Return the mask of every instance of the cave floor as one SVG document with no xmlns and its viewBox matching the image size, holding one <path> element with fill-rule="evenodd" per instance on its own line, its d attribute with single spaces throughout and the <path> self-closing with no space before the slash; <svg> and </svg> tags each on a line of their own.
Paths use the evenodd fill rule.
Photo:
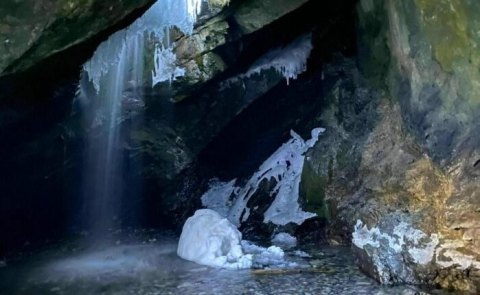
<svg viewBox="0 0 480 295">
<path fill-rule="evenodd" d="M 360 272 L 354 264 L 349 249 L 344 247 L 300 247 L 312 257 L 303 257 L 295 256 L 292 251 L 287 251 L 286 260 L 298 264 L 298 268 L 278 268 L 234 271 L 210 268 L 179 259 L 176 254 L 177 240 L 172 234 L 149 234 L 139 238 L 118 239 L 108 246 L 84 247 L 77 241 L 64 241 L 32 254 L 24 255 L 0 266 L 0 294 L 67 294 L 71 295 L 82 294 L 228 294 L 346 294 L 403 294 L 453 294 L 439 291 L 430 291 L 419 293 L 417 289 L 409 286 L 383 287 Z"/>
</svg>

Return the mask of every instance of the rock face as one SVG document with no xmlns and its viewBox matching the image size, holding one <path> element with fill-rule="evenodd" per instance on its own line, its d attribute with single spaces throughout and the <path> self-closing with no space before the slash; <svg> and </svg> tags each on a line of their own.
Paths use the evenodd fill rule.
<svg viewBox="0 0 480 295">
<path fill-rule="evenodd" d="M 0 5 L 0 52 L 2 58 L 0 62 L 0 75 L 27 70 L 35 64 L 56 53 L 88 39 L 116 24 L 136 10 L 144 9 L 155 1 L 151 0 L 143 0 L 139 1 L 125 0 L 112 2 L 91 0 L 77 1 L 60 0 L 50 1 L 29 1 L 3 1 Z"/>
<path fill-rule="evenodd" d="M 358 7 L 359 72 L 354 65 L 340 62 L 326 69 L 326 76 L 333 86 L 328 92 L 326 108 L 321 117 L 327 131 L 312 151 L 306 166 L 305 185 L 317 194 L 305 197 L 328 206 L 331 217 L 330 239 L 352 242 L 360 267 L 383 283 L 423 283 L 478 292 L 480 283 L 480 201 L 479 162 L 480 138 L 477 131 L 480 126 L 478 92 L 478 60 L 479 24 L 476 20 L 480 5 L 473 1 L 442 1 L 434 2 L 420 0 L 390 1 L 362 0 Z M 325 185 L 311 189 L 316 182 Z"/>
<path fill-rule="evenodd" d="M 341 49 L 353 35 L 350 1 L 338 1 L 324 6 L 318 18 L 317 1 L 292 0 L 277 2 L 273 11 L 258 1 L 231 1 L 225 8 L 226 1 L 211 1 L 199 18 L 198 25 L 191 36 L 183 36 L 173 31 L 171 35 L 180 66 L 186 68 L 188 74 L 170 85 L 166 83 L 153 88 L 149 84 L 144 90 L 144 116 L 137 121 L 130 113 L 121 124 L 134 125 L 141 121 L 142 127 L 129 131 L 122 143 L 123 154 L 130 169 L 125 183 L 142 183 L 143 192 L 132 202 L 145 204 L 144 218 L 146 226 L 164 225 L 169 222 L 180 223 L 201 204 L 193 198 L 201 195 L 200 186 L 193 180 L 200 175 L 192 176 L 189 169 L 210 146 L 235 121 L 239 130 L 245 130 L 244 123 L 249 122 L 248 132 L 239 133 L 260 135 L 259 130 L 267 137 L 268 147 L 254 156 L 259 164 L 272 152 L 286 139 L 291 128 L 302 124 L 304 116 L 311 118 L 317 112 L 320 99 L 311 95 L 318 91 L 317 82 L 321 81 L 321 73 L 318 69 L 319 57 Z M 17 73 L 24 71 L 30 75 L 9 75 L 0 79 L 0 145 L 1 165 L 0 178 L 6 180 L 0 201 L 0 229 L 10 234 L 0 246 L 1 254 L 22 244 L 65 233 L 80 217 L 72 215 L 82 206 L 81 189 L 85 138 L 89 130 L 82 124 L 78 99 L 73 101 L 78 81 L 78 72 L 83 61 L 74 54 L 86 47 L 85 59 L 99 41 L 100 23 L 110 26 L 117 23 L 128 14 L 127 18 L 140 11 L 130 12 L 137 7 L 145 8 L 151 2 L 137 2 L 132 7 L 130 2 L 122 2 L 122 16 L 111 14 L 112 23 L 95 16 L 106 11 L 93 1 L 79 3 L 79 8 L 72 8 L 78 17 L 60 27 L 65 31 L 52 33 L 49 26 L 41 26 L 46 29 L 30 47 L 16 50 L 19 54 L 6 59 L 3 74 Z M 323 42 L 335 45 L 311 55 L 315 73 L 296 86 L 287 87 L 284 77 L 274 69 L 267 69 L 251 75 L 244 75 L 255 62 L 272 50 L 284 47 L 303 35 L 313 36 L 311 42 L 314 47 Z M 48 65 L 52 62 L 62 65 L 71 60 L 68 76 L 58 72 Z M 68 36 L 77 39 L 68 43 L 56 43 L 75 29 L 83 31 Z M 61 15 L 45 13 L 44 18 L 38 16 L 38 21 L 43 23 L 47 19 L 62 19 Z M 45 92 L 36 87 L 42 86 L 47 78 L 50 83 Z M 178 183 L 186 185 L 178 192 L 171 193 Z M 276 118 L 268 120 L 262 112 L 274 113 Z M 84 42 L 91 34 L 95 35 L 95 42 Z M 250 17 L 256 17 L 255 24 L 247 24 Z M 139 163 L 143 163 L 142 169 L 133 169 Z M 258 117 L 251 121 L 252 112 Z M 72 52 L 67 48 L 77 48 Z"/>
<path fill-rule="evenodd" d="M 312 15 L 306 15 L 303 20 L 297 21 L 302 13 L 302 6 L 308 7 L 314 5 L 305 5 L 309 0 L 262 1 L 250 0 L 232 3 L 230 8 L 207 20 L 197 28 L 192 35 L 179 37 L 176 42 L 174 51 L 178 59 L 178 66 L 186 69 L 186 75 L 178 79 L 171 86 L 172 98 L 176 101 L 182 101 L 208 82 L 235 68 L 242 68 L 254 61 L 260 54 L 272 49 L 276 44 L 282 47 L 284 42 L 288 42 L 297 37 L 297 31 L 290 32 L 291 23 L 297 23 L 301 29 L 306 30 L 313 25 L 308 22 L 314 19 Z M 262 46 L 263 39 L 269 26 L 275 27 L 275 29 L 286 33 L 282 37 L 271 35 L 267 46 Z M 325 9 L 327 13 L 336 14 L 335 7 Z M 253 51 L 249 46 L 258 46 Z"/>
<path fill-rule="evenodd" d="M 356 59 L 331 55 L 352 45 L 353 16 L 352 1 L 258 0 L 209 0 L 210 7 L 199 17 L 198 26 L 190 37 L 172 32 L 179 67 L 186 68 L 186 75 L 173 82 L 146 89 L 143 125 L 126 136 L 125 157 L 144 162 L 143 169 L 133 176 L 145 182 L 144 200 L 149 216 L 159 216 L 159 211 L 177 222 L 200 206 L 198 199 L 212 171 L 192 169 L 207 163 L 228 174 L 220 162 L 241 166 L 256 157 L 259 164 L 277 148 L 291 128 L 304 127 L 303 132 L 320 126 L 327 130 L 306 156 L 300 188 L 306 210 L 317 213 L 318 218 L 307 226 L 308 230 L 330 223 L 323 231 L 330 242 L 351 244 L 361 268 L 384 284 L 404 283 L 437 285 L 446 288 L 480 291 L 480 121 L 477 115 L 480 110 L 480 50 L 479 2 L 472 0 L 403 0 L 360 0 L 356 11 L 358 50 Z M 81 169 L 84 134 L 73 98 L 76 85 L 70 81 L 64 88 L 56 88 L 53 96 L 43 97 L 44 103 L 32 104 L 17 97 L 10 84 L 0 79 L 1 178 L 7 180 L 2 189 L 0 224 L 3 233 L 7 226 L 18 229 L 5 248 L 24 243 L 25 235 L 34 238 L 40 227 L 61 231 L 68 221 L 67 207 L 77 206 L 69 192 L 75 191 Z M 45 59 L 85 41 L 145 9 L 152 1 L 117 1 L 112 5 L 105 1 L 27 1 L 10 1 L 0 4 L 0 75 L 27 71 Z M 312 35 L 312 50 L 306 73 L 286 88 L 283 76 L 274 70 L 265 70 L 253 75 L 246 75 L 255 63 L 274 49 L 283 48 L 305 34 Z M 234 149 L 247 136 L 267 148 L 244 155 Z M 252 205 L 266 208 L 260 194 L 252 199 Z M 238 161 L 228 162 L 233 150 Z M 29 87 L 38 103 L 36 87 Z"/>
</svg>

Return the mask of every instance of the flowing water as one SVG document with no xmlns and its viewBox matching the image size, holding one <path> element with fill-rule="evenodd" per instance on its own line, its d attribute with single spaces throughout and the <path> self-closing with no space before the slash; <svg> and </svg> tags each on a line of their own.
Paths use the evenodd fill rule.
<svg viewBox="0 0 480 295">
<path fill-rule="evenodd" d="M 124 146 L 127 141 L 128 128 L 135 124 L 123 124 L 127 120 L 141 121 L 141 115 L 143 104 L 141 92 L 132 86 L 143 82 L 143 62 L 139 62 L 143 57 L 144 42 L 142 36 L 137 35 L 127 44 L 121 36 L 117 36 L 110 40 L 111 48 L 120 47 L 118 61 L 100 80 L 100 87 L 95 91 L 87 81 L 88 72 L 83 73 L 80 95 L 83 101 L 84 122 L 90 131 L 87 137 L 83 189 L 85 203 L 84 212 L 84 226 L 93 232 L 98 237 L 103 236 L 108 230 L 117 226 L 116 222 L 120 219 L 120 209 L 122 205 L 122 194 L 126 189 L 124 167 Z"/>
<path fill-rule="evenodd" d="M 128 207 L 121 203 L 128 199 L 130 215 L 135 215 L 136 211 L 133 200 L 138 197 L 132 183 L 127 181 L 129 178 L 126 170 L 127 146 L 137 146 L 128 135 L 141 120 L 144 106 L 141 88 L 147 84 L 153 85 L 176 77 L 183 74 L 183 70 L 175 66 L 175 56 L 171 51 L 169 40 L 169 29 L 174 26 L 186 34 L 191 33 L 197 16 L 200 11 L 202 0 L 162 0 L 155 3 L 146 13 L 127 28 L 117 32 L 99 46 L 92 57 L 84 66 L 78 94 L 78 98 L 83 108 L 82 112 L 87 133 L 82 189 L 83 190 L 82 227 L 90 231 L 93 242 L 98 242 L 110 230 L 122 227 L 125 216 L 121 216 L 122 209 Z M 146 71 L 148 58 L 147 54 L 151 54 L 150 72 Z M 139 167 L 128 165 L 131 174 L 133 169 L 140 171 Z M 128 190 L 129 196 L 122 196 Z M 151 77 L 144 74 L 151 72 Z M 151 48 L 149 53 L 146 48 Z M 136 160 L 137 165 L 141 162 Z"/>
<path fill-rule="evenodd" d="M 280 268 L 232 271 L 205 267 L 178 258 L 176 254 L 177 239 L 174 235 L 149 231 L 142 231 L 123 235 L 118 232 L 114 238 L 118 240 L 116 245 L 101 249 L 82 248 L 82 242 L 68 241 L 52 246 L 47 250 L 8 262 L 0 270 L 0 294 L 10 295 L 19 294 L 43 295 L 54 294 L 76 295 L 113 294 L 229 294 L 262 294 L 266 295 L 285 294 L 344 294 L 348 295 L 375 294 L 379 295 L 448 294 L 462 294 L 431 290 L 420 293 L 419 289 L 407 286 L 383 287 L 361 273 L 354 264 L 349 249 L 344 247 L 302 247 L 312 257 L 304 258 L 293 255 L 293 251 L 287 253 L 286 260 L 297 263 L 297 268 Z"/>
</svg>

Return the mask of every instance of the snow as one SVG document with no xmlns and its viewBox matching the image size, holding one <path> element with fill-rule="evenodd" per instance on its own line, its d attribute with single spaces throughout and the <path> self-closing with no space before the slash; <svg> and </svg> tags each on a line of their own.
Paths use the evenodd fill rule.
<svg viewBox="0 0 480 295">
<path fill-rule="evenodd" d="M 195 262 L 199 264 L 222 268 L 237 269 L 250 268 L 252 264 L 252 255 L 245 255 L 240 244 L 242 235 L 233 224 L 213 210 L 207 209 L 201 209 L 196 211 L 194 215 L 188 219 L 184 225 L 178 246 L 177 253 L 181 258 Z"/>
<path fill-rule="evenodd" d="M 117 32 L 99 46 L 90 60 L 84 64 L 84 69 L 98 93 L 101 87 L 101 80 L 110 72 L 115 72 L 119 63 L 123 59 L 128 59 L 137 52 L 143 52 L 144 40 L 149 37 L 159 42 L 166 43 L 166 48 L 157 45 L 155 52 L 155 68 L 152 74 L 155 82 L 159 82 L 173 79 L 183 74 L 183 70 L 175 66 L 175 57 L 172 51 L 172 46 L 168 39 L 168 32 L 170 28 L 176 27 L 185 34 L 191 34 L 196 20 L 201 8 L 202 0 L 160 0 L 153 4 L 149 10 L 126 29 Z M 130 48 L 137 48 L 125 54 L 122 53 L 125 47 Z M 137 61 L 131 66 L 135 68 L 138 63 Z M 139 60 L 143 63 L 143 57 Z M 135 46 L 130 46 L 133 44 L 138 44 Z"/>
<path fill-rule="evenodd" d="M 298 38 L 291 43 L 284 47 L 274 49 L 267 53 L 254 63 L 246 73 L 241 76 L 248 77 L 252 75 L 260 73 L 261 71 L 273 68 L 284 76 L 288 84 L 290 79 L 296 79 L 298 75 L 306 71 L 307 67 L 307 60 L 313 48 L 311 40 L 311 33 Z"/>
<path fill-rule="evenodd" d="M 287 233 L 281 232 L 282 233 L 278 233 L 271 239 L 272 244 L 280 247 L 283 249 L 287 249 L 294 248 L 297 244 L 297 239 L 293 236 Z"/>
</svg>

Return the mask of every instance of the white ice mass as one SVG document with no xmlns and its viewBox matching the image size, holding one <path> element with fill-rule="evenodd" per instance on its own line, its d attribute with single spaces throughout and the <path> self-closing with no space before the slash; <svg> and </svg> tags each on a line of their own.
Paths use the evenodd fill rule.
<svg viewBox="0 0 480 295">
<path fill-rule="evenodd" d="M 181 258 L 195 262 L 199 264 L 215 267 L 234 269 L 250 268 L 252 264 L 252 256 L 243 254 L 241 245 L 242 235 L 234 225 L 214 211 L 209 209 L 201 209 L 196 211 L 194 215 L 187 220 L 183 228 L 178 247 L 177 253 Z"/>
<path fill-rule="evenodd" d="M 207 209 L 201 209 L 196 211 L 194 215 L 188 219 L 184 225 L 178 246 L 177 253 L 181 258 L 200 264 L 214 267 L 230 269 L 236 269 L 272 267 L 294 267 L 298 265 L 294 262 L 290 262 L 285 259 L 285 254 L 282 248 L 274 245 L 267 248 L 256 245 L 251 242 L 242 239 L 242 235 L 235 226 L 226 219 L 213 210 Z"/>
<path fill-rule="evenodd" d="M 264 214 L 264 223 L 270 222 L 276 225 L 285 225 L 289 223 L 301 224 L 305 220 L 315 216 L 315 213 L 306 212 L 301 209 L 298 202 L 299 194 L 299 186 L 304 162 L 305 152 L 317 142 L 320 135 L 324 130 L 323 128 L 317 128 L 312 130 L 312 138 L 305 141 L 296 132 L 291 131 L 292 138 L 284 144 L 268 158 L 252 176 L 243 187 L 235 187 L 235 180 L 226 183 L 218 182 L 212 182 L 210 189 L 206 192 L 202 198 L 202 202 L 205 207 L 216 210 L 221 210 L 222 213 L 228 211 L 227 217 L 237 228 L 240 224 L 248 219 L 249 212 L 255 208 L 248 208 L 247 204 L 250 199 L 257 191 L 261 182 L 265 180 L 275 179 L 276 185 L 270 193 L 274 199 L 270 206 Z"/>
</svg>

